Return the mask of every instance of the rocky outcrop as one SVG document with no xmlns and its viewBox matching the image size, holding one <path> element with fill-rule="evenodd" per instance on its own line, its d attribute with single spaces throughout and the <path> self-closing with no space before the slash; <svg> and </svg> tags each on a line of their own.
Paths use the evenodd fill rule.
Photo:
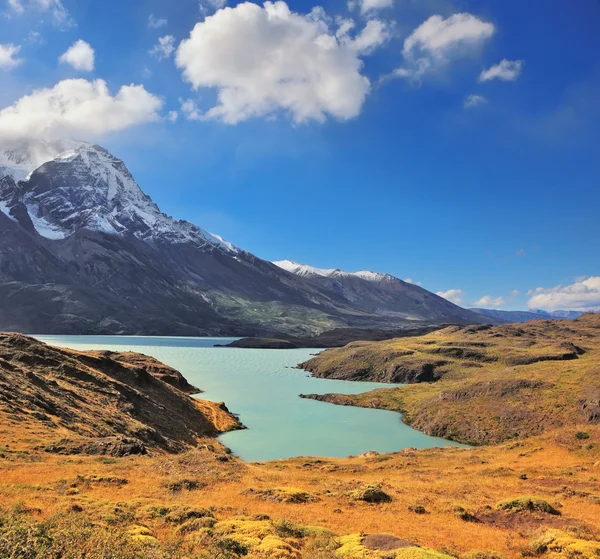
<svg viewBox="0 0 600 559">
<path fill-rule="evenodd" d="M 223 405 L 194 399 L 188 395 L 197 391 L 179 372 L 152 358 L 138 354 L 101 351 L 80 352 L 56 348 L 20 334 L 0 334 L 0 420 L 16 432 L 31 428 L 38 431 L 49 441 L 44 447 L 49 452 L 71 454 L 91 454 L 119 456 L 144 453 L 148 449 L 160 449 L 175 452 L 194 446 L 202 439 L 241 426 Z"/>
</svg>

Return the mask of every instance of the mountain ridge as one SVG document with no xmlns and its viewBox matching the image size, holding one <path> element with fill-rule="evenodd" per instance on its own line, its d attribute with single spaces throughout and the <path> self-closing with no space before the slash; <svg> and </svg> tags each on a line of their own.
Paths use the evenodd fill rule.
<svg viewBox="0 0 600 559">
<path fill-rule="evenodd" d="M 428 292 L 383 273 L 338 274 L 336 278 L 301 277 L 237 247 L 191 223 L 167 216 L 140 188 L 123 161 L 93 143 L 77 142 L 31 171 L 27 166 L 27 179 L 15 181 L 13 173 L 5 173 L 0 180 L 0 328 L 28 333 L 199 335 L 306 335 L 342 327 L 383 329 L 426 326 L 430 324 L 487 321 Z M 351 287 L 341 288 L 338 281 L 350 282 Z M 30 167 L 34 158 L 22 156 Z"/>
</svg>

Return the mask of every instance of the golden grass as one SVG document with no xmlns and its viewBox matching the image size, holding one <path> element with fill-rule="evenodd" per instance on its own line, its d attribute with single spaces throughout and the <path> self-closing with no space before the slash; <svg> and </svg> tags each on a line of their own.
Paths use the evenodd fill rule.
<svg viewBox="0 0 600 559">
<path fill-rule="evenodd" d="M 514 559 L 525 557 L 591 559 L 600 555 L 600 427 L 590 413 L 600 376 L 596 325 L 587 318 L 577 323 L 560 325 L 558 332 L 587 350 L 576 359 L 507 366 L 506 360 L 524 348 L 503 348 L 485 346 L 485 352 L 495 352 L 496 361 L 485 361 L 485 366 L 461 368 L 458 359 L 439 382 L 378 391 L 376 397 L 380 404 L 407 412 L 414 424 L 434 425 L 436 416 L 458 432 L 482 441 L 510 439 L 498 444 L 468 448 L 409 450 L 383 455 L 373 453 L 344 459 L 300 458 L 262 463 L 242 463 L 212 438 L 199 439 L 197 447 L 176 455 L 151 447 L 149 455 L 124 457 L 60 456 L 41 450 L 63 433 L 60 428 L 0 414 L 0 508 L 18 507 L 17 514 L 0 516 L 0 547 L 23 533 L 20 525 L 28 522 L 60 535 L 58 545 L 70 534 L 76 551 L 83 534 L 117 552 L 113 556 L 127 559 L 140 557 L 209 559 L 220 558 L 341 559 L 443 559 L 448 556 L 464 559 Z M 536 332 L 515 336 L 528 344 L 534 336 L 536 351 L 555 351 L 562 339 L 543 321 L 530 327 Z M 217 404 L 197 401 L 202 414 L 221 431 L 226 429 L 231 416 Z M 459 331 L 446 330 L 420 338 L 387 343 L 443 347 Z M 372 548 L 372 543 L 397 541 L 400 548 Z M 356 402 L 368 405 L 375 395 L 359 395 Z M 470 335 L 475 341 L 489 333 L 475 329 Z M 28 555 L 52 559 L 59 555 Z"/>
<path fill-rule="evenodd" d="M 393 534 L 416 545 L 456 556 L 480 549 L 493 550 L 508 558 L 520 557 L 538 535 L 556 529 L 577 540 L 578 534 L 589 538 L 600 531 L 600 427 L 576 426 L 522 441 L 474 449 L 445 448 L 343 459 L 296 459 L 249 465 L 234 459 L 224 462 L 216 459 L 223 454 L 217 443 L 207 441 L 206 446 L 177 456 L 162 454 L 109 460 L 90 457 L 60 457 L 32 452 L 25 456 L 10 454 L 0 462 L 0 501 L 9 507 L 20 502 L 31 508 L 40 509 L 40 519 L 77 507 L 94 518 L 130 529 L 142 525 L 149 529 L 152 537 L 163 543 L 176 539 L 185 514 L 172 523 L 145 515 L 140 523 L 139 513 L 149 507 L 179 507 L 183 510 L 211 510 L 223 529 L 238 516 L 285 520 L 300 526 L 319 526 L 339 535 L 362 534 Z M 560 512 L 560 516 L 534 512 L 495 511 L 496 503 L 525 495 L 546 501 Z M 392 499 L 388 503 L 372 504 L 354 499 L 352 493 L 367 485 L 380 486 Z M 168 484 L 185 475 L 202 483 L 199 489 L 171 491 Z M 280 495 L 285 493 L 314 495 L 315 499 L 262 499 L 260 495 Z M 456 508 L 469 512 L 477 521 L 463 521 Z M 256 519 L 269 533 L 272 521 Z M 425 515 L 412 512 L 417 504 L 425 508 Z M 235 537 L 244 536 L 241 530 L 231 530 Z M 578 438 L 578 432 L 586 432 L 589 438 Z M 261 526 L 244 524 L 244 530 Z"/>
</svg>

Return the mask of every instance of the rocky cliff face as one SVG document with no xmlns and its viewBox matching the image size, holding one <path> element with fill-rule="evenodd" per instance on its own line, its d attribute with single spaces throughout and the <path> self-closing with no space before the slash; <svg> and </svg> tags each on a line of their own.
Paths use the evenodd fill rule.
<svg viewBox="0 0 600 559">
<path fill-rule="evenodd" d="M 100 351 L 79 352 L 54 348 L 24 335 L 0 333 L 0 419 L 10 434 L 27 430 L 42 433 L 47 452 L 124 455 L 145 453 L 147 449 L 158 448 L 169 451 L 180 451 L 196 445 L 201 438 L 215 436 L 223 431 L 239 427 L 237 420 L 218 404 L 193 399 L 187 395 L 198 391 L 177 371 L 149 357 L 137 354 Z"/>
<path fill-rule="evenodd" d="M 444 311 L 417 300 L 434 295 L 403 283 L 393 289 L 411 292 L 411 297 L 381 295 L 390 291 L 377 288 L 376 292 L 358 297 L 333 285 L 319 283 L 281 269 L 188 222 L 170 218 L 142 191 L 123 162 L 98 145 L 70 143 L 67 150 L 35 166 L 53 146 L 38 145 L 20 152 L 1 152 L 0 166 L 0 328 L 31 333 L 73 333 L 207 335 L 305 334 L 340 327 L 388 328 L 414 324 L 415 319 L 428 323 L 476 321 L 479 315 L 463 316 L 468 312 L 453 306 Z M 364 303 L 370 296 L 377 304 Z M 402 313 L 402 304 L 411 308 Z"/>
</svg>

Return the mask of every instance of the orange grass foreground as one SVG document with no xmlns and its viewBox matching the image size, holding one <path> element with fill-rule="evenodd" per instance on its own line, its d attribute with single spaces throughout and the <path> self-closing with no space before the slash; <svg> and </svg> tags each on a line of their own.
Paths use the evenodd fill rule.
<svg viewBox="0 0 600 559">
<path fill-rule="evenodd" d="M 449 556 L 470 559 L 533 557 L 600 558 L 600 426 L 589 422 L 552 429 L 537 436 L 469 449 L 453 448 L 403 451 L 385 455 L 374 453 L 345 459 L 303 458 L 262 463 L 245 463 L 233 457 L 216 440 L 196 433 L 195 447 L 173 454 L 165 446 L 148 444 L 148 454 L 122 457 L 54 454 L 47 448 L 60 437 L 75 437 L 68 419 L 62 422 L 51 416 L 51 422 L 10 414 L 3 405 L 0 418 L 0 558 L 106 557 L 249 558 L 363 559 L 368 558 L 442 559 Z M 205 418 L 228 422 L 226 411 L 200 402 Z M 173 436 L 178 445 L 188 437 L 190 430 L 174 430 Z M 6 364 L 0 382 L 7 383 Z M 66 389 L 65 376 L 57 380 Z"/>
</svg>

